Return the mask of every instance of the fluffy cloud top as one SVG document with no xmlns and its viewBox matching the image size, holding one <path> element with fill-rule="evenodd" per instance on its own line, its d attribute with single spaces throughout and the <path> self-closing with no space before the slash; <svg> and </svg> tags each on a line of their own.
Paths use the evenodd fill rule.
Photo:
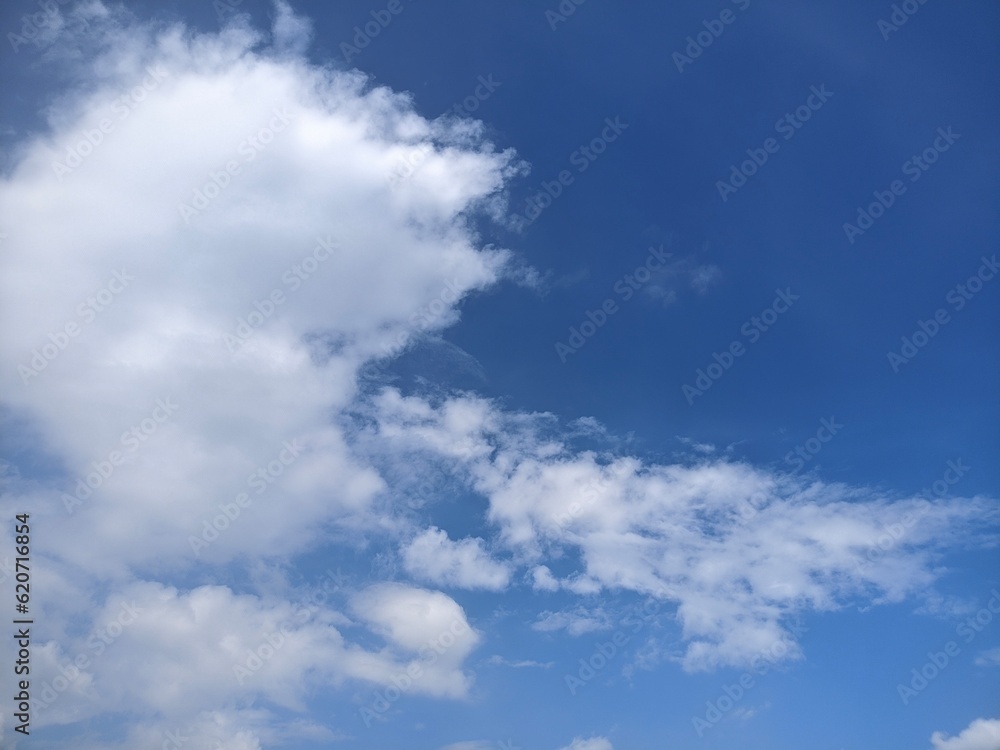
<svg viewBox="0 0 1000 750">
<path fill-rule="evenodd" d="M 936 554 L 997 513 L 982 497 L 935 503 L 783 475 L 713 458 L 665 466 L 630 456 L 574 450 L 550 415 L 516 413 L 471 395 L 433 400 L 362 387 L 364 367 L 458 321 L 460 300 L 505 278 L 512 254 L 485 245 L 475 229 L 478 218 L 504 219 L 504 186 L 517 169 L 513 153 L 494 149 L 476 122 L 419 117 L 409 96 L 372 85 L 363 74 L 308 63 L 309 23 L 278 2 L 269 38 L 237 19 L 214 35 L 135 19 L 95 1 L 81 6 L 85 29 L 52 22 L 52 59 L 75 81 L 73 91 L 49 103 L 44 128 L 23 138 L 0 182 L 0 381 L 5 415 L 36 462 L 3 469 L 0 504 L 7 518 L 27 508 L 41 533 L 34 542 L 37 676 L 55 692 L 36 713 L 36 727 L 127 715 L 119 747 L 161 747 L 163 732 L 182 726 L 191 746 L 250 750 L 299 738 L 330 742 L 338 731 L 306 720 L 288 720 L 321 689 L 372 690 L 419 671 L 414 693 L 453 699 L 468 697 L 473 680 L 465 661 L 485 638 L 452 596 L 403 581 L 356 584 L 336 600 L 298 604 L 294 586 L 244 580 L 250 559 L 278 567 L 336 536 L 360 548 L 377 538 L 421 584 L 499 591 L 525 575 L 539 592 L 629 592 L 674 604 L 684 647 L 673 656 L 690 670 L 746 663 L 764 650 L 799 651 L 786 623 L 803 612 L 835 609 L 854 599 L 897 601 L 934 583 Z M 453 539 L 433 519 L 398 508 L 401 481 L 436 471 L 485 499 L 488 538 Z M 585 632 L 587 617 L 543 613 L 541 629 Z M 570 750 L 611 750 L 606 738 L 575 739 Z M 868 553 L 895 527 L 905 531 L 874 558 Z M 984 736 L 986 722 L 943 744 Z M 421 167 L 402 180 L 398 168 L 418 157 Z M 2 544 L 14 547 L 6 524 Z"/>
<path fill-rule="evenodd" d="M 240 533 L 224 534 L 203 556 L 217 562 L 262 549 L 284 554 L 322 519 L 364 515 L 383 485 L 375 473 L 356 463 L 327 415 L 345 407 L 355 394 L 360 366 L 456 319 L 455 303 L 466 293 L 497 281 L 507 254 L 478 248 L 464 215 L 500 188 L 511 158 L 469 138 L 468 128 L 429 122 L 413 113 L 408 97 L 370 86 L 362 74 L 312 67 L 289 51 L 306 28 L 284 10 L 275 19 L 281 53 L 262 46 L 261 36 L 239 25 L 219 35 L 135 25 L 109 11 L 100 23 L 102 46 L 83 89 L 55 103 L 48 133 L 21 144 L 21 159 L 0 185 L 1 222 L 7 233 L 0 286 L 2 381 L 8 407 L 32 422 L 44 447 L 58 455 L 66 476 L 31 501 L 47 510 L 64 556 L 80 564 L 98 539 L 108 565 L 189 558 L 189 538 L 244 491 L 255 501 L 238 520 Z M 426 143 L 437 148 L 413 179 L 390 187 L 387 178 L 397 161 Z M 292 438 L 304 446 L 293 464 L 263 477 L 268 492 L 258 498 L 249 476 L 269 466 Z M 123 460 L 107 478 L 99 476 L 115 450 Z M 83 502 L 68 516 L 62 492 Z"/>
<path fill-rule="evenodd" d="M 947 737 L 943 732 L 936 732 L 932 735 L 931 740 L 934 750 L 997 750 L 1000 746 L 1000 720 L 996 719 L 979 719 L 975 720 L 956 737 Z"/>
<path fill-rule="evenodd" d="M 413 539 L 403 550 L 403 560 L 407 571 L 412 575 L 440 585 L 474 589 L 502 590 L 508 585 L 510 574 L 508 566 L 491 559 L 482 539 L 467 539 L 452 541 L 444 531 L 430 527 Z"/>
<path fill-rule="evenodd" d="M 26 428 L 27 446 L 58 469 L 35 475 L 5 471 L 2 507 L 10 513 L 28 508 L 45 533 L 35 542 L 39 606 L 48 616 L 37 631 L 39 680 L 54 681 L 78 655 L 84 664 L 37 718 L 39 726 L 125 710 L 147 722 L 129 730 L 136 739 L 164 715 L 228 747 L 253 747 L 300 731 L 245 713 L 252 703 L 300 711 L 308 689 L 351 681 L 380 686 L 423 657 L 428 641 L 449 640 L 414 691 L 459 698 L 471 682 L 461 663 L 478 641 L 460 606 L 444 594 L 402 585 L 362 590 L 353 602 L 359 623 L 324 603 L 298 621 L 294 602 L 214 585 L 180 589 L 166 581 L 195 569 L 231 580 L 222 565 L 265 556 L 283 559 L 310 547 L 330 528 L 392 529 L 382 477 L 354 453 L 335 417 L 356 399 L 361 367 L 457 320 L 460 299 L 501 279 L 509 253 L 480 246 L 470 217 L 492 213 L 513 159 L 482 140 L 476 124 L 425 120 L 414 112 L 409 97 L 374 86 L 361 73 L 311 65 L 303 57 L 310 25 L 279 2 L 270 41 L 238 19 L 216 35 L 135 20 L 122 10 L 90 3 L 85 30 L 53 23 L 52 60 L 68 57 L 75 88 L 51 102 L 45 130 L 25 138 L 0 185 L 0 226 L 4 231 L 0 300 L 0 376 L 7 413 Z M 130 600 L 143 613 L 103 645 L 105 609 Z M 423 167 L 403 183 L 389 179 L 400 162 L 419 150 Z M 235 706 L 222 727 L 201 710 Z M 350 642 L 360 632 L 365 641 L 384 636 L 387 644 L 372 650 Z"/>
</svg>

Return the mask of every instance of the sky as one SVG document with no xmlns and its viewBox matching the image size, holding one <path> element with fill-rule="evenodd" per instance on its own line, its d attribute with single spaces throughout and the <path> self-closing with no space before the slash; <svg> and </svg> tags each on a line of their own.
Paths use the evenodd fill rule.
<svg viewBox="0 0 1000 750">
<path fill-rule="evenodd" d="M 11 0 L 0 11 L 0 174 L 0 609 L 4 613 L 0 734 L 5 749 L 145 749 L 696 750 L 999 750 L 1000 739 L 1000 551 L 998 211 L 1000 8 L 989 2 L 836 3 L 815 7 L 775 0 L 612 4 L 590 0 L 490 3 L 421 0 L 80 2 Z"/>
</svg>

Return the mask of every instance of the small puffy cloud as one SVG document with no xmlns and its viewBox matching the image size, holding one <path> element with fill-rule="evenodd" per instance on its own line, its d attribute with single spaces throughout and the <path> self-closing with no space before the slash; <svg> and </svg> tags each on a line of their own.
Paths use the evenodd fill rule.
<svg viewBox="0 0 1000 750">
<path fill-rule="evenodd" d="M 356 594 L 351 601 L 352 611 L 389 642 L 398 653 L 398 658 L 420 666 L 422 675 L 415 683 L 427 694 L 463 698 L 471 684 L 471 678 L 460 670 L 464 660 L 480 642 L 480 636 L 470 625 L 462 608 L 446 594 L 396 583 L 385 583 L 372 586 Z"/>
<path fill-rule="evenodd" d="M 466 634 L 459 643 L 459 648 L 468 652 L 476 643 L 478 638 L 472 630 L 461 607 L 453 599 L 442 593 L 396 583 L 385 583 L 372 586 L 355 595 L 352 602 L 354 612 L 371 624 L 395 643 L 409 650 L 417 651 L 427 643 L 439 638 L 445 633 L 453 633 L 456 629 Z"/>
<path fill-rule="evenodd" d="M 690 283 L 691 287 L 700 294 L 705 294 L 714 284 L 718 283 L 722 275 L 720 268 L 715 265 L 703 265 L 693 268 L 691 272 Z"/>
<path fill-rule="evenodd" d="M 550 569 L 544 565 L 538 565 L 532 571 L 532 584 L 534 589 L 540 591 L 555 591 L 559 589 L 560 585 L 559 581 L 555 578 Z"/>
<path fill-rule="evenodd" d="M 1000 719 L 986 719 L 980 718 L 975 720 L 957 736 L 949 737 L 941 732 L 936 732 L 932 735 L 931 740 L 934 750 L 997 750 L 1000 746 Z"/>
<path fill-rule="evenodd" d="M 709 454 L 715 452 L 716 448 L 714 444 L 699 442 L 689 437 L 677 436 L 677 440 L 692 450 L 704 454 Z"/>
<path fill-rule="evenodd" d="M 975 659 L 975 664 L 978 666 L 988 667 L 993 666 L 1000 666 L 1000 647 L 986 650 L 978 654 Z"/>
<path fill-rule="evenodd" d="M 538 668 L 547 669 L 553 666 L 555 662 L 540 662 L 532 660 L 509 660 L 499 655 L 493 655 L 485 662 L 493 666 L 503 666 L 516 669 L 529 668 Z"/>
<path fill-rule="evenodd" d="M 722 280 L 722 271 L 717 265 L 699 263 L 695 255 L 676 259 L 653 271 L 651 280 L 643 288 L 643 293 L 649 298 L 660 301 L 665 305 L 674 304 L 679 298 L 679 293 L 685 284 L 700 295 L 704 295 Z"/>
<path fill-rule="evenodd" d="M 590 610 L 581 607 L 570 611 L 548 612 L 541 613 L 536 622 L 531 626 L 534 630 L 545 632 L 564 630 L 572 636 L 576 636 L 591 632 L 609 629 L 611 625 L 611 620 L 607 613 L 600 609 Z"/>
<path fill-rule="evenodd" d="M 287 3 L 282 0 L 278 0 L 275 4 L 275 17 L 272 24 L 272 39 L 276 51 L 297 55 L 305 54 L 312 37 L 312 23 L 306 18 L 295 14 Z"/>
<path fill-rule="evenodd" d="M 471 589 L 501 590 L 507 587 L 510 577 L 509 566 L 492 559 L 485 548 L 483 540 L 468 538 L 453 542 L 444 531 L 433 526 L 415 537 L 403 550 L 404 568 L 413 576 L 441 586 L 449 586 Z"/>
</svg>

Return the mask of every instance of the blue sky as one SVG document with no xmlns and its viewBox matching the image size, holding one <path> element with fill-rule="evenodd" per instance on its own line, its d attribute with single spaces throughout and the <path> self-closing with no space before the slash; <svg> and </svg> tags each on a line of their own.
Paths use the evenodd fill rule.
<svg viewBox="0 0 1000 750">
<path fill-rule="evenodd" d="M 3 7 L 0 222 L 4 557 L 15 557 L 15 513 L 32 514 L 32 734 L 19 734 L 10 697 L 1 705 L 5 746 L 31 748 L 421 748 L 434 749 L 825 748 L 1000 749 L 1000 577 L 998 573 L 997 218 L 998 8 L 993 3 L 842 3 L 816 8 L 762 0 L 663 4 L 418 2 L 16 2 Z M 4 600 L 13 598 L 14 573 L 3 567 Z"/>
</svg>

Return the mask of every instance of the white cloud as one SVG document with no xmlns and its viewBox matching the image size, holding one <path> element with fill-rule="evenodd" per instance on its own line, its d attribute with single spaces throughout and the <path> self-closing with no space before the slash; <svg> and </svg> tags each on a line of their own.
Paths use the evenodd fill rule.
<svg viewBox="0 0 1000 750">
<path fill-rule="evenodd" d="M 306 25 L 279 5 L 274 36 L 285 44 L 278 54 L 260 47 L 254 33 L 237 25 L 221 35 L 197 35 L 176 27 L 163 30 L 110 16 L 90 87 L 54 109 L 49 134 L 23 142 L 20 161 L 0 184 L 1 223 L 9 235 L 4 247 L 0 357 L 6 406 L 31 419 L 46 447 L 60 457 L 68 476 L 32 500 L 52 514 L 51 541 L 69 561 L 94 567 L 90 547 L 100 543 L 107 573 L 132 563 L 181 561 L 192 556 L 188 538 L 247 486 L 247 475 L 274 459 L 284 441 L 298 438 L 306 450 L 284 476 L 202 555 L 217 562 L 264 549 L 276 555 L 296 550 L 326 518 L 363 522 L 383 484 L 375 473 L 353 460 L 343 434 L 326 416 L 346 407 L 357 393 L 356 374 L 365 361 L 454 321 L 460 296 L 497 281 L 508 254 L 477 248 L 463 214 L 500 187 L 511 158 L 470 141 L 468 133 L 419 118 L 407 97 L 369 86 L 363 75 L 313 68 L 292 53 Z M 430 140 L 451 145 L 428 157 L 434 166 L 390 191 L 385 178 L 401 152 Z M 65 515 L 61 496 L 119 450 L 126 459 L 72 517 Z M 148 417 L 159 398 L 178 404 L 174 414 L 132 452 L 122 444 L 121 434 Z M 104 118 L 114 127 L 62 181 L 52 170 Z M 114 108 L 116 99 L 150 77 L 146 70 L 162 71 L 161 80 L 121 117 Z M 178 205 L 197 203 L 196 192 L 215 196 L 214 180 L 228 183 L 196 216 L 181 217 Z M 250 320 L 253 332 L 234 354 L 226 345 L 241 320 Z M 116 295 L 104 290 L 114 272 L 133 277 Z M 339 243 L 321 262 L 311 258 L 320 240 Z M 256 327 L 259 305 L 270 313 Z M 240 172 L 223 177 L 229 162 Z"/>
<path fill-rule="evenodd" d="M 489 501 L 488 517 L 515 558 L 531 564 L 535 588 L 551 589 L 556 581 L 544 563 L 570 553 L 582 562 L 560 585 L 581 594 L 623 589 L 673 602 L 687 648 L 681 662 L 687 670 L 706 670 L 722 665 L 744 666 L 761 653 L 798 658 L 802 652 L 787 625 L 803 612 L 835 610 L 860 597 L 877 603 L 899 601 L 927 590 L 936 578 L 936 553 L 952 545 L 973 543 L 973 525 L 996 515 L 996 504 L 983 498 L 930 502 L 917 498 L 893 498 L 872 489 L 832 484 L 756 469 L 749 465 L 708 458 L 689 464 L 657 465 L 629 457 L 573 451 L 560 441 L 550 416 L 505 413 L 484 400 L 465 395 L 436 405 L 387 391 L 372 403 L 377 435 L 399 446 L 408 467 L 415 464 L 422 450 L 432 460 L 443 459 Z M 584 632 L 600 623 L 567 613 L 545 613 L 534 627 Z M 878 540 L 897 526 L 905 532 L 884 554 L 875 546 Z M 466 414 L 459 426 L 447 415 Z"/>
<path fill-rule="evenodd" d="M 541 591 L 554 591 L 558 590 L 560 586 L 559 582 L 554 576 L 549 568 L 543 564 L 533 567 L 532 574 L 533 589 Z"/>
<path fill-rule="evenodd" d="M 399 583 L 369 585 L 340 608 L 328 603 L 301 611 L 280 575 L 251 591 L 193 581 L 237 579 L 248 558 L 284 559 L 312 550 L 334 531 L 360 545 L 368 534 L 410 541 L 401 556 L 411 575 L 450 585 L 502 589 L 516 567 L 531 570 L 535 587 L 584 594 L 620 589 L 676 602 L 690 669 L 743 663 L 763 647 L 791 640 L 782 623 L 804 609 L 834 609 L 849 595 L 895 600 L 932 583 L 933 543 L 948 545 L 965 523 L 983 519 L 986 501 L 897 502 L 866 489 L 794 480 L 724 461 L 668 466 L 568 449 L 548 415 L 510 413 L 472 396 L 428 402 L 388 389 L 360 408 L 362 367 L 458 321 L 460 300 L 511 273 L 530 284 L 530 269 L 512 268 L 508 251 L 482 246 L 473 221 L 481 213 L 502 219 L 502 190 L 517 167 L 512 152 L 497 153 L 475 123 L 421 118 L 409 97 L 372 84 L 363 74 L 313 66 L 303 56 L 311 25 L 278 2 L 269 45 L 239 17 L 219 34 L 198 34 L 179 25 L 144 24 L 95 2 L 87 4 L 88 35 L 54 22 L 49 58 L 69 60 L 74 92 L 48 103 L 45 127 L 23 138 L 0 183 L 0 381 L 4 409 L 23 425 L 33 452 L 59 468 L 58 476 L 3 474 L 4 517 L 28 507 L 44 533 L 34 538 L 35 606 L 46 613 L 33 654 L 40 684 L 55 682 L 71 658 L 88 657 L 36 723 L 65 724 L 108 713 L 131 716 L 122 747 L 160 746 L 162 733 L 176 728 L 191 735 L 190 746 L 250 750 L 298 737 L 327 741 L 333 729 L 277 717 L 302 709 L 312 692 L 349 683 L 384 686 L 419 665 L 413 692 L 464 699 L 473 683 L 464 663 L 481 641 L 460 604 L 443 593 Z M 457 540 L 396 513 L 390 477 L 421 473 L 422 465 L 386 474 L 373 465 L 387 453 L 399 464 L 420 454 L 489 500 L 488 519 L 513 563 L 495 562 L 480 539 Z M 926 510 L 920 522 L 877 564 L 857 567 L 860 553 L 908 510 Z M 542 615 L 542 627 L 582 631 L 601 618 L 572 611 Z M 393 167 L 418 152 L 422 168 L 390 188 Z M 607 739 L 573 740 L 572 750 L 609 750 Z M 579 560 L 578 569 L 555 578 L 546 562 Z M 365 430 L 346 425 L 359 408 L 374 419 Z M 757 492 L 763 499 L 745 519 L 739 504 Z M 126 625 L 117 619 L 132 600 L 140 614 Z M 12 549 L 9 525 L 0 540 Z"/>
<path fill-rule="evenodd" d="M 997 750 L 1000 746 L 1000 719 L 980 719 L 975 720 L 957 736 L 949 738 L 941 732 L 934 732 L 931 738 L 931 742 L 935 750 Z"/>
<path fill-rule="evenodd" d="M 472 589 L 502 590 L 508 586 L 510 575 L 509 567 L 492 559 L 485 548 L 483 540 L 468 538 L 453 542 L 443 530 L 432 527 L 419 534 L 403 550 L 403 560 L 407 572 L 416 577 L 438 585 Z"/>
<path fill-rule="evenodd" d="M 397 648 L 401 659 L 407 659 L 407 665 L 420 664 L 422 675 L 413 683 L 423 692 L 433 695 L 459 698 L 465 696 L 471 684 L 471 677 L 461 671 L 462 664 L 470 652 L 480 643 L 481 637 L 470 625 L 462 608 L 446 594 L 394 583 L 385 583 L 369 587 L 355 596 L 352 602 L 354 612 Z"/>
<path fill-rule="evenodd" d="M 71 74 L 76 88 L 51 103 L 43 131 L 24 136 L 0 183 L 0 225 L 5 235 L 0 270 L 0 383 L 5 411 L 28 427 L 33 451 L 62 469 L 58 476 L 5 473 L 0 504 L 8 514 L 28 507 L 45 533 L 33 540 L 38 592 L 32 602 L 47 613 L 35 650 L 40 682 L 55 680 L 67 660 L 82 654 L 90 661 L 37 719 L 39 724 L 72 722 L 104 712 L 130 711 L 132 747 L 173 726 L 194 728 L 190 747 L 253 748 L 283 738 L 325 731 L 240 711 L 210 716 L 203 709 L 256 701 L 268 707 L 300 710 L 306 691 L 351 682 L 384 686 L 415 661 L 427 666 L 414 692 L 461 698 L 471 682 L 461 664 L 479 640 L 458 604 L 443 594 L 407 587 L 365 590 L 354 602 L 368 629 L 327 605 L 289 626 L 280 653 L 241 682 L 232 670 L 297 610 L 277 580 L 266 596 L 219 586 L 175 587 L 166 580 L 233 579 L 222 566 L 252 558 L 282 559 L 312 548 L 332 529 L 411 534 L 390 512 L 384 479 L 351 447 L 351 435 L 337 418 L 357 399 L 360 368 L 456 321 L 461 298 L 501 280 L 510 254 L 481 246 L 471 223 L 477 212 L 497 213 L 499 191 L 512 169 L 512 153 L 497 153 L 468 122 L 426 120 L 415 113 L 410 98 L 370 84 L 363 74 L 310 65 L 303 56 L 311 25 L 278 2 L 269 45 L 239 17 L 218 35 L 133 20 L 126 11 L 91 3 L 87 34 L 54 23 L 50 60 Z M 97 655 L 78 629 L 90 623 L 95 632 L 121 599 L 134 599 L 147 612 Z M 403 155 L 426 144 L 435 145 L 418 174 L 391 189 L 387 177 Z M 380 635 L 387 643 L 374 651 L 356 644 Z M 213 536 L 196 556 L 190 541 Z M 450 415 L 457 430 L 467 418 L 457 409 Z"/>
<path fill-rule="evenodd" d="M 699 295 L 705 294 L 722 280 L 722 270 L 715 264 L 700 264 L 696 256 L 692 255 L 673 260 L 653 272 L 651 281 L 643 287 L 643 292 L 646 296 L 668 305 L 675 303 L 679 297 L 679 292 L 685 283 Z"/>
<path fill-rule="evenodd" d="M 517 669 L 526 668 L 538 668 L 547 669 L 553 666 L 555 662 L 540 662 L 532 660 L 509 660 L 499 655 L 493 655 L 486 662 L 493 666 L 503 666 Z"/>
<path fill-rule="evenodd" d="M 692 288 L 701 294 L 705 294 L 714 284 L 718 283 L 721 278 L 721 269 L 715 265 L 705 265 L 692 268 L 690 283 Z"/>
<path fill-rule="evenodd" d="M 707 443 L 701 443 L 689 437 L 677 436 L 677 439 L 682 443 L 698 453 L 706 454 L 710 454 L 716 451 L 715 445 Z"/>
<path fill-rule="evenodd" d="M 424 672 L 410 689 L 416 694 L 462 697 L 471 681 L 461 670 L 463 661 L 479 641 L 459 605 L 444 594 L 397 585 L 377 585 L 356 594 L 354 608 L 389 647 L 371 650 L 349 643 L 340 632 L 354 624 L 347 616 L 323 606 L 297 606 L 289 602 L 235 594 L 224 586 L 203 586 L 186 593 L 157 583 L 134 583 L 103 605 L 87 635 L 46 643 L 34 653 L 39 698 L 49 704 L 35 715 L 39 724 L 68 723 L 109 711 L 155 712 L 180 725 L 191 721 L 205 706 L 221 706 L 235 699 L 262 699 L 275 706 L 303 711 L 306 696 L 318 686 L 342 684 L 347 678 L 385 687 L 411 664 L 420 663 Z M 69 663 L 86 656 L 78 675 L 66 672 Z M 58 689 L 60 673 L 72 678 L 70 688 Z M 42 686 L 56 685 L 46 693 Z"/>
<path fill-rule="evenodd" d="M 300 56 L 305 53 L 312 38 L 312 23 L 304 17 L 295 15 L 290 6 L 281 0 L 275 3 L 275 15 L 272 32 L 273 44 L 276 51 Z"/>
<path fill-rule="evenodd" d="M 560 750 L 613 750 L 613 745 L 606 737 L 594 737 L 587 739 L 577 737 L 570 744 Z"/>
<path fill-rule="evenodd" d="M 975 664 L 978 666 L 1000 666 L 1000 647 L 984 650 L 975 657 Z"/>
<path fill-rule="evenodd" d="M 532 624 L 532 629 L 543 632 L 551 632 L 565 629 L 571 636 L 577 636 L 592 632 L 609 629 L 611 625 L 610 617 L 602 609 L 590 610 L 580 607 L 571 611 L 549 612 L 542 612 L 536 622 Z"/>
<path fill-rule="evenodd" d="M 74 747 L 83 750 L 157 750 L 182 747 L 186 750 L 258 750 L 262 748 L 283 745 L 299 740 L 327 743 L 345 739 L 345 735 L 317 723 L 299 719 L 288 721 L 268 710 L 257 708 L 233 709 L 205 710 L 193 718 L 181 723 L 167 719 L 130 726 L 124 739 L 117 743 L 104 739 L 93 741 L 79 737 L 74 739 Z"/>
</svg>

